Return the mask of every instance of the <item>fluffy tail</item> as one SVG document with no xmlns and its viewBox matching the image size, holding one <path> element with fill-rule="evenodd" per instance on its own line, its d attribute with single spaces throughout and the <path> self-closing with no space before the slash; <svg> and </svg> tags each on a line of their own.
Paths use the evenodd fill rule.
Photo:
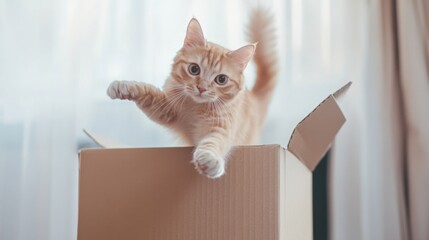
<svg viewBox="0 0 429 240">
<path fill-rule="evenodd" d="M 276 79 L 278 71 L 278 59 L 276 49 L 276 45 L 277 41 L 276 37 L 273 17 L 267 9 L 260 8 L 258 9 L 254 9 L 251 15 L 248 35 L 250 42 L 258 42 L 254 56 L 254 60 L 256 64 L 257 72 L 257 77 L 254 85 L 252 91 L 256 96 L 269 101 L 271 98 L 272 93 L 276 85 Z"/>
</svg>

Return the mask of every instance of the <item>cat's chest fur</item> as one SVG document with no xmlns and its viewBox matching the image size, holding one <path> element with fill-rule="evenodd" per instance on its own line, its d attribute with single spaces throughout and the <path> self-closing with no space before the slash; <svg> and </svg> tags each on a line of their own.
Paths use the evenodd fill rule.
<svg viewBox="0 0 429 240">
<path fill-rule="evenodd" d="M 242 106 L 231 106 L 227 112 L 225 107 L 219 108 L 221 107 L 214 108 L 209 106 L 199 105 L 188 105 L 188 109 L 182 109 L 179 114 L 178 119 L 179 128 L 175 128 L 175 130 L 180 129 L 180 134 L 188 144 L 198 144 L 199 141 L 211 133 L 215 130 L 225 131 L 227 135 L 231 136 L 231 139 L 238 140 L 235 136 L 237 136 L 237 129 L 246 132 L 246 130 L 238 126 L 237 123 L 239 119 Z"/>
</svg>

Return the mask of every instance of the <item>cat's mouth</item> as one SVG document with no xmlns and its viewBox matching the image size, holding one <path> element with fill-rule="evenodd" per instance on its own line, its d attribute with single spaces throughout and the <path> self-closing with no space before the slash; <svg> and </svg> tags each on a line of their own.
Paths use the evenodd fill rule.
<svg viewBox="0 0 429 240">
<path fill-rule="evenodd" d="M 184 90 L 185 94 L 195 102 L 198 103 L 207 103 L 216 101 L 217 97 L 212 95 L 210 91 L 201 92 L 196 89 L 197 88 L 193 89 L 188 88 Z"/>
<path fill-rule="evenodd" d="M 198 94 L 192 94 L 191 97 L 195 102 L 199 103 L 203 103 L 210 102 L 211 100 L 210 98 L 200 93 Z"/>
<path fill-rule="evenodd" d="M 188 94 L 192 99 L 194 102 L 199 103 L 207 103 L 212 102 L 216 100 L 216 98 L 212 96 L 205 93 L 194 93 L 196 92 Z"/>
</svg>

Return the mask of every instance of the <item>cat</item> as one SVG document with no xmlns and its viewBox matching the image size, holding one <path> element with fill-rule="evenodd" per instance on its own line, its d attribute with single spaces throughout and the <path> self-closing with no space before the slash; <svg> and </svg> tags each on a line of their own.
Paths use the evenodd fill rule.
<svg viewBox="0 0 429 240">
<path fill-rule="evenodd" d="M 214 43 L 206 41 L 200 23 L 194 17 L 189 22 L 183 46 L 175 56 L 170 75 L 167 79 L 162 90 L 146 83 L 131 81 L 113 81 L 106 92 L 113 99 L 124 99 L 134 101 L 139 108 L 152 120 L 176 132 L 187 144 L 196 145 L 193 155 L 192 162 L 199 173 L 203 174 L 210 178 L 218 178 L 225 173 L 226 161 L 234 145 L 256 144 L 259 140 L 259 136 L 276 83 L 276 77 L 278 72 L 273 17 L 265 10 L 254 10 L 251 15 L 249 33 L 250 40 L 256 43 L 246 45 L 236 50 L 232 51 Z M 243 72 L 252 58 L 255 62 L 257 73 L 256 82 L 251 90 L 246 90 Z"/>
</svg>

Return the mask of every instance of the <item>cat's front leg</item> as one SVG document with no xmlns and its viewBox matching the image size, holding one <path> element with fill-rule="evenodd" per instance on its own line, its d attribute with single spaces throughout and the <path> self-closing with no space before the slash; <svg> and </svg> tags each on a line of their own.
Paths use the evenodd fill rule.
<svg viewBox="0 0 429 240">
<path fill-rule="evenodd" d="M 226 159 L 225 158 L 227 154 L 231 149 L 231 145 L 227 139 L 227 135 L 219 132 L 215 133 L 212 133 L 202 139 L 195 149 L 192 162 L 194 163 L 195 167 L 199 173 L 203 174 L 210 178 L 217 178 L 222 176 L 225 172 Z"/>
<path fill-rule="evenodd" d="M 149 84 L 139 82 L 131 81 L 113 81 L 107 89 L 107 93 L 110 98 L 115 99 L 129 100 L 134 101 L 139 108 L 151 119 L 156 122 L 165 126 L 170 126 L 176 121 L 177 117 L 177 113 L 174 108 L 174 105 L 168 102 L 167 98 L 165 93 L 157 88 Z"/>
</svg>

